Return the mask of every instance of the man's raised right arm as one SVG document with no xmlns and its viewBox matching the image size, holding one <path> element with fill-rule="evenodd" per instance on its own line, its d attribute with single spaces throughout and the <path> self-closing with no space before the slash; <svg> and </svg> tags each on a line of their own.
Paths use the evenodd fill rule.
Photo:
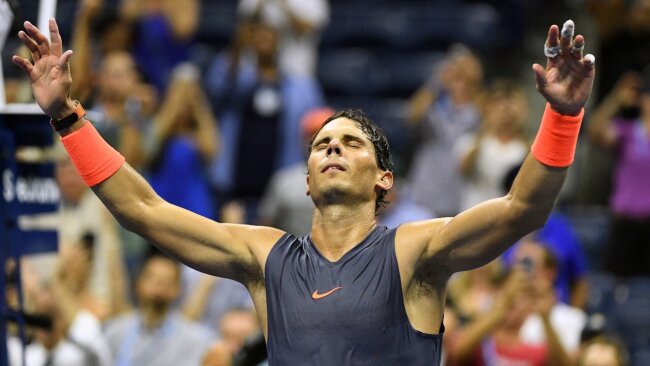
<svg viewBox="0 0 650 366">
<path fill-rule="evenodd" d="M 56 129 L 62 136 L 62 141 L 83 178 L 123 226 L 149 240 L 162 250 L 186 264 L 207 273 L 237 280 L 245 283 L 258 278 L 262 272 L 261 268 L 273 244 L 282 236 L 283 232 L 272 228 L 218 223 L 168 203 L 158 196 L 144 179 L 124 161 L 123 157 L 104 142 L 88 121 L 80 118 L 70 126 Z M 49 25 L 51 44 L 32 23 L 25 22 L 25 31 L 19 31 L 19 38 L 30 51 L 34 62 L 14 55 L 13 61 L 24 70 L 30 80 L 36 101 L 46 114 L 55 120 L 61 120 L 75 111 L 75 105 L 69 98 L 71 82 L 69 63 L 72 51 L 63 52 L 61 39 L 56 22 L 51 18 Z"/>
<path fill-rule="evenodd" d="M 121 225 L 147 239 L 174 258 L 203 272 L 244 282 L 261 273 L 260 267 L 273 244 L 283 235 L 282 231 L 266 227 L 218 223 L 167 202 L 157 195 L 146 181 L 125 162 L 122 167 L 108 179 L 91 188 L 115 217 Z M 260 244 L 256 248 L 253 244 Z"/>
</svg>

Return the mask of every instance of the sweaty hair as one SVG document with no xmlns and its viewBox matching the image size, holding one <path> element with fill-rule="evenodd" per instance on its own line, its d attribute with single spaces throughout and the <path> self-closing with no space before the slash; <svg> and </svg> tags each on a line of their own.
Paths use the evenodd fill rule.
<svg viewBox="0 0 650 366">
<path fill-rule="evenodd" d="M 368 138 L 372 143 L 375 151 L 376 161 L 379 168 L 385 171 L 393 171 L 393 164 L 390 149 L 387 138 L 381 129 L 361 110 L 345 109 L 335 113 L 325 120 L 320 128 L 312 136 L 308 145 L 308 156 L 311 152 L 315 138 L 323 127 L 330 122 L 339 118 L 346 118 L 354 121 L 356 125 Z M 376 213 L 381 208 L 385 206 L 391 202 L 386 200 L 387 190 L 382 190 L 377 194 L 375 209 Z"/>
</svg>

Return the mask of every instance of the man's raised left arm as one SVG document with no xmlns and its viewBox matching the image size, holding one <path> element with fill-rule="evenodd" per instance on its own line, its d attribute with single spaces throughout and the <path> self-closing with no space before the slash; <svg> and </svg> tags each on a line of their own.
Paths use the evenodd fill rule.
<svg viewBox="0 0 650 366">
<path fill-rule="evenodd" d="M 529 155 L 526 159 L 510 191 L 507 195 L 480 204 L 454 217 L 427 223 L 415 223 L 413 228 L 429 225 L 428 244 L 422 257 L 433 259 L 449 274 L 478 267 L 488 263 L 498 256 L 517 240 L 528 233 L 543 226 L 555 203 L 566 176 L 567 170 L 573 161 L 584 106 L 592 89 L 594 77 L 594 57 L 590 55 L 583 56 L 584 36 L 573 37 L 574 26 L 572 21 L 566 21 L 561 32 L 556 25 L 550 27 L 544 50 L 547 57 L 546 69 L 538 64 L 533 65 L 538 90 L 548 102 L 537 137 Z"/>
</svg>

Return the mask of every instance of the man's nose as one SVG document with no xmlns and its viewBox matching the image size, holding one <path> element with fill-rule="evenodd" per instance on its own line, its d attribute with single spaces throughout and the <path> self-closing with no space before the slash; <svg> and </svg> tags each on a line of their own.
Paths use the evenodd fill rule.
<svg viewBox="0 0 650 366">
<path fill-rule="evenodd" d="M 326 152 L 328 156 L 333 154 L 340 155 L 341 155 L 341 145 L 339 140 L 338 139 L 334 139 L 329 142 Z"/>
</svg>

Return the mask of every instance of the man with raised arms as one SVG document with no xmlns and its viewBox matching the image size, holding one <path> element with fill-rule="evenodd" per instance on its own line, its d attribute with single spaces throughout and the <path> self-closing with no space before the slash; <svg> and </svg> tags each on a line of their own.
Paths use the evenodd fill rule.
<svg viewBox="0 0 650 366">
<path fill-rule="evenodd" d="M 573 35 L 573 21 L 566 21 L 562 30 L 552 25 L 544 48 L 548 66 L 533 65 L 538 90 L 548 102 L 537 138 L 509 194 L 483 203 L 453 217 L 404 224 L 394 230 L 376 225 L 376 214 L 394 181 L 387 138 L 361 112 L 343 111 L 332 115 L 315 135 L 310 146 L 306 191 L 315 204 L 310 235 L 300 238 L 273 228 L 218 223 L 167 203 L 97 134 L 91 123 L 83 118 L 83 108 L 69 98 L 71 79 L 68 63 L 73 51 L 64 51 L 55 20 L 49 22 L 51 43 L 28 21 L 18 36 L 31 52 L 33 63 L 15 55 L 13 61 L 29 75 L 36 100 L 47 115 L 83 178 L 123 226 L 141 235 L 178 260 L 208 274 L 234 279 L 245 285 L 251 293 L 265 333 L 270 365 L 431 365 L 440 363 L 443 312 L 447 279 L 455 272 L 472 269 L 490 262 L 519 238 L 543 225 L 554 204 L 573 158 L 584 105 L 591 91 L 594 77 L 594 56 L 583 56 L 584 37 Z"/>
</svg>

